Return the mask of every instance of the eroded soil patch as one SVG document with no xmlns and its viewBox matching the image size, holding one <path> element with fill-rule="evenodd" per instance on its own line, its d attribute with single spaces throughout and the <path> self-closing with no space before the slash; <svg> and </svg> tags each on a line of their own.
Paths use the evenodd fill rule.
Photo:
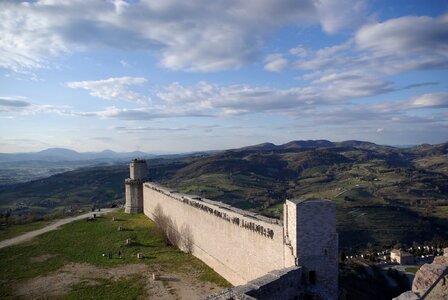
<svg viewBox="0 0 448 300">
<path fill-rule="evenodd" d="M 132 276 L 137 276 L 146 282 L 145 287 L 150 298 L 165 299 L 197 299 L 203 296 L 219 290 L 219 287 L 212 283 L 206 283 L 182 274 L 173 273 L 167 274 L 159 271 L 159 268 L 152 268 L 145 264 L 132 264 L 122 265 L 110 268 L 103 268 L 88 264 L 75 263 L 71 263 L 64 266 L 55 272 L 45 276 L 41 276 L 22 282 L 15 284 L 13 291 L 15 297 L 30 299 L 45 299 L 58 298 L 69 293 L 73 285 L 81 283 L 85 285 L 97 285 L 99 280 L 104 279 L 116 281 Z M 159 280 L 152 280 L 153 271 L 159 275 Z M 45 257 L 38 257 L 37 259 L 41 260 Z M 147 297 L 144 297 L 148 295 L 142 295 L 142 299 Z"/>
</svg>

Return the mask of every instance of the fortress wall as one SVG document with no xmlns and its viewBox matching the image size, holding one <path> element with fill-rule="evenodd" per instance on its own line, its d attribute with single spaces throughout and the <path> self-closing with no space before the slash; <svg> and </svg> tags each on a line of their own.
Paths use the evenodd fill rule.
<svg viewBox="0 0 448 300">
<path fill-rule="evenodd" d="M 273 270 L 285 268 L 285 253 L 283 249 L 283 226 L 279 220 L 259 216 L 253 213 L 234 208 L 222 203 L 173 192 L 154 183 L 144 183 L 144 213 L 152 220 L 157 206 L 161 207 L 164 215 L 168 216 L 174 223 L 174 227 L 180 232 L 185 228 L 189 228 L 193 241 L 193 254 L 212 268 L 234 285 L 241 285 L 264 275 Z M 291 257 L 286 260 L 291 262 Z"/>
</svg>

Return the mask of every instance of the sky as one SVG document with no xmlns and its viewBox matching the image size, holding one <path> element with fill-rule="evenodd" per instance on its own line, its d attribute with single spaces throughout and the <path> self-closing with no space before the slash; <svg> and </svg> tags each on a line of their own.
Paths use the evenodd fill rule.
<svg viewBox="0 0 448 300">
<path fill-rule="evenodd" d="M 16 1 L 2 0 L 0 4 L 0 152 L 31 152 L 53 147 L 62 147 L 84 152 L 108 149 L 116 151 L 144 151 L 154 153 L 171 153 L 234 148 L 266 142 L 280 144 L 295 140 L 324 139 L 334 141 L 361 140 L 390 145 L 436 144 L 448 141 L 448 0 L 333 0 L 188 0 L 56 0 Z"/>
</svg>

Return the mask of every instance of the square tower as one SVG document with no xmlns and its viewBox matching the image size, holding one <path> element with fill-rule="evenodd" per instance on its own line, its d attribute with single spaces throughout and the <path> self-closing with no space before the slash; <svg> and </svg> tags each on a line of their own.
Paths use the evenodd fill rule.
<svg viewBox="0 0 448 300">
<path fill-rule="evenodd" d="M 135 159 L 130 162 L 130 179 L 135 179 L 142 180 L 146 178 L 147 170 L 147 165 L 145 160 L 144 160 Z"/>
<path fill-rule="evenodd" d="M 286 200 L 284 207 L 284 223 L 285 239 L 288 249 L 295 258 L 295 264 L 303 267 L 306 283 L 306 289 L 309 294 L 316 295 L 322 299 L 337 299 L 338 291 L 338 236 L 336 232 L 336 205 L 333 201 L 321 199 L 308 199 L 304 200 L 294 199 L 292 200 Z"/>
<path fill-rule="evenodd" d="M 145 160 L 134 159 L 130 163 L 130 178 L 125 179 L 125 213 L 143 213 L 143 184 L 146 180 L 147 169 L 147 165 Z"/>
</svg>

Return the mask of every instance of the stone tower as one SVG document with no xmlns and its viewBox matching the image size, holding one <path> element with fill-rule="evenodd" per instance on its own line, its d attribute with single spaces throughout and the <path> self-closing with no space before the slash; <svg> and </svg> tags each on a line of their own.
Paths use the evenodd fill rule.
<svg viewBox="0 0 448 300">
<path fill-rule="evenodd" d="M 145 160 L 134 159 L 130 163 L 130 178 L 125 179 L 125 212 L 133 214 L 143 212 L 143 183 L 146 181 L 147 165 Z"/>
<path fill-rule="evenodd" d="M 295 264 L 302 266 L 306 284 L 305 294 L 315 295 L 322 299 L 338 299 L 338 235 L 336 232 L 336 205 L 333 201 L 320 199 L 311 199 L 301 200 L 295 199 L 293 200 L 286 200 L 284 207 L 284 224 L 285 250 L 294 256 Z"/>
</svg>

